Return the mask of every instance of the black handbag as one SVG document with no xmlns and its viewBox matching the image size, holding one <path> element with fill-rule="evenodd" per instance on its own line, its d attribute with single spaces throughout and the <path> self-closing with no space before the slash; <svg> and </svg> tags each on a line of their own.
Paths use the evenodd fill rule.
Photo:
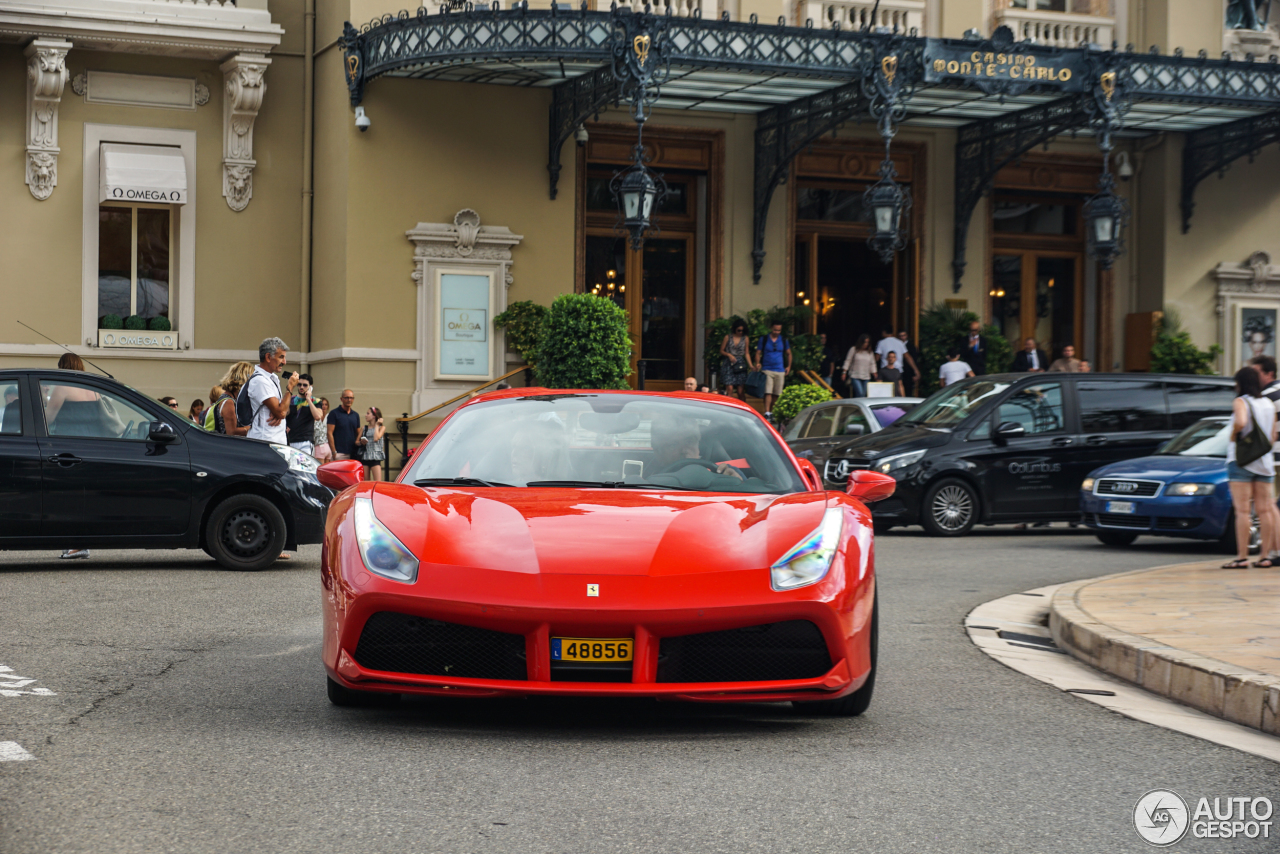
<svg viewBox="0 0 1280 854">
<path fill-rule="evenodd" d="M 766 377 L 763 371 L 750 371 L 747 376 L 744 385 L 746 391 L 751 397 L 763 398 L 766 386 Z"/>
<path fill-rule="evenodd" d="M 1261 428 L 1257 421 L 1252 408 L 1246 401 L 1249 409 L 1251 428 L 1248 433 L 1242 433 L 1238 435 L 1235 443 L 1236 457 L 1236 463 L 1241 466 L 1245 466 L 1261 458 L 1272 449 L 1272 443 Z"/>
</svg>

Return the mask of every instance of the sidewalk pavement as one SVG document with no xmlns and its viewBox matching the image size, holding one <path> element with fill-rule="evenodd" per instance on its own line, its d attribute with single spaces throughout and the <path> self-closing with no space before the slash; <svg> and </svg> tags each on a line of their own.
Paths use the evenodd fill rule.
<svg viewBox="0 0 1280 854">
<path fill-rule="evenodd" d="M 1215 716 L 1280 736 L 1280 569 L 1221 570 L 1217 561 L 1154 568 L 1061 585 L 1052 598 L 1049 624 L 1055 642 L 1072 655 L 1095 668 Z"/>
</svg>

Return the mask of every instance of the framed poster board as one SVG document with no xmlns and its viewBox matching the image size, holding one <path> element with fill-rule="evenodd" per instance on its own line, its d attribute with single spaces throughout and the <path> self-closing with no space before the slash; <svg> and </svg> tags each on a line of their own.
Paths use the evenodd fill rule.
<svg viewBox="0 0 1280 854">
<path fill-rule="evenodd" d="M 1234 316 L 1231 321 L 1233 329 L 1231 355 L 1232 360 L 1229 374 L 1248 364 L 1253 357 L 1263 355 L 1276 357 L 1277 316 L 1280 303 L 1271 300 L 1255 301 L 1238 300 L 1233 302 Z"/>
<path fill-rule="evenodd" d="M 434 268 L 434 298 L 432 332 L 435 339 L 435 380 L 468 380 L 479 381 L 494 378 L 494 336 L 491 326 L 495 308 L 495 270 L 473 267 L 442 267 Z"/>
</svg>

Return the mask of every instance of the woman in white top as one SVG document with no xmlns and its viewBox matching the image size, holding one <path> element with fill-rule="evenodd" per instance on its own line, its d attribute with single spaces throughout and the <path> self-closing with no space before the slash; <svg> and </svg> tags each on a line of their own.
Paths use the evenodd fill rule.
<svg viewBox="0 0 1280 854">
<path fill-rule="evenodd" d="M 1248 568 L 1249 531 L 1251 519 L 1250 502 L 1259 520 L 1261 543 L 1271 543 L 1278 517 L 1273 490 L 1275 467 L 1273 447 L 1276 440 L 1276 411 L 1272 402 L 1262 396 L 1261 378 L 1253 367 L 1248 366 L 1238 371 L 1235 378 L 1237 396 L 1233 403 L 1233 417 L 1227 451 L 1227 463 L 1229 486 L 1232 497 L 1238 557 L 1223 565 L 1224 570 Z M 1268 449 L 1262 456 L 1243 465 L 1237 462 L 1236 441 L 1254 430 L 1254 423 L 1266 439 Z M 1261 568 L 1273 567 L 1272 561 L 1264 556 L 1252 565 Z"/>
<path fill-rule="evenodd" d="M 876 357 L 872 349 L 869 335 L 863 334 L 857 341 L 856 345 L 849 350 L 842 368 L 844 379 L 851 389 L 851 397 L 865 397 L 867 393 L 867 382 L 875 378 L 877 363 Z"/>
</svg>

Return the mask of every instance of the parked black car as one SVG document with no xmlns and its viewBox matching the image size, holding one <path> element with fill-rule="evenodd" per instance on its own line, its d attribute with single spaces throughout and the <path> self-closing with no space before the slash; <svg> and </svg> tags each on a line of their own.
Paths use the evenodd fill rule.
<svg viewBox="0 0 1280 854">
<path fill-rule="evenodd" d="M 1148 374 L 1037 373 L 993 375 L 967 379 L 940 390 L 885 430 L 849 441 L 830 453 L 823 476 L 830 483 L 846 482 L 854 469 L 869 469 L 893 475 L 899 484 L 893 497 L 873 506 L 873 519 L 880 530 L 897 525 L 921 524 L 932 534 L 949 537 L 967 534 L 976 523 L 1078 521 L 1080 485 L 1091 471 L 1109 463 L 1149 455 L 1163 442 L 1202 418 L 1230 413 L 1234 392 L 1230 378 Z"/>
<path fill-rule="evenodd" d="M 208 433 L 185 420 L 178 413 L 111 379 L 71 370 L 0 370 L 3 416 L 0 420 L 0 550 L 88 548 L 201 548 L 228 569 L 255 570 L 269 566 L 284 549 L 321 542 L 327 509 L 333 493 L 317 480 L 315 459 L 286 446 Z M 51 425 L 46 423 L 46 412 L 56 409 Z"/>
</svg>

